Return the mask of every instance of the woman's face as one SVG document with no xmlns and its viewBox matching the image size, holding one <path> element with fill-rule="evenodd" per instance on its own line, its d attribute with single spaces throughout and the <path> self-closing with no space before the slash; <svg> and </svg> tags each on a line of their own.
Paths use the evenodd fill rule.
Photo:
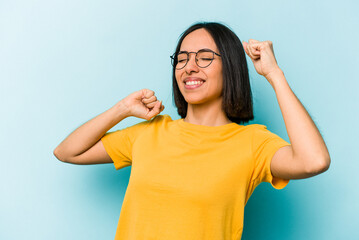
<svg viewBox="0 0 359 240">
<path fill-rule="evenodd" d="M 211 64 L 205 68 L 200 68 L 195 61 L 195 54 L 190 52 L 189 60 L 184 68 L 175 71 L 175 75 L 178 86 L 186 102 L 190 104 L 199 104 L 208 103 L 218 100 L 222 97 L 223 80 L 222 71 L 222 64 L 221 57 L 214 55 L 214 58 Z M 192 32 L 185 37 L 179 51 L 196 52 L 201 49 L 210 49 L 219 54 L 219 52 L 215 43 L 211 36 L 205 29 L 201 28 Z M 200 80 L 204 82 L 199 85 L 185 86 L 185 81 L 189 81 L 192 80 Z"/>
</svg>

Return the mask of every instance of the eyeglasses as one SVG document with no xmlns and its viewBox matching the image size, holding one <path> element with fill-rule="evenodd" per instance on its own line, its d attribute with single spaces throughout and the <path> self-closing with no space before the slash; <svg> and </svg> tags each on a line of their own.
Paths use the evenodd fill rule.
<svg viewBox="0 0 359 240">
<path fill-rule="evenodd" d="M 181 51 L 176 56 L 175 52 L 171 57 L 170 55 L 171 60 L 171 64 L 178 70 L 184 68 L 188 62 L 189 60 L 189 54 L 191 53 L 195 53 L 195 61 L 198 67 L 203 68 L 205 68 L 209 66 L 212 62 L 214 58 L 214 55 L 221 56 L 221 55 L 216 53 L 213 51 L 209 49 L 202 49 L 197 52 L 193 52 Z"/>
</svg>

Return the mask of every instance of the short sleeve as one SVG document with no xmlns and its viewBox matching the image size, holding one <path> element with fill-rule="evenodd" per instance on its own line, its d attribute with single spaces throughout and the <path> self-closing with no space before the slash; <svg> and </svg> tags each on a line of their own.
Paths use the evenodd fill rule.
<svg viewBox="0 0 359 240">
<path fill-rule="evenodd" d="M 271 161 L 276 151 L 282 147 L 291 145 L 277 135 L 269 131 L 266 126 L 258 124 L 257 123 L 253 130 L 252 146 L 253 156 L 255 162 L 255 166 L 252 178 L 253 184 L 255 184 L 254 187 L 262 182 L 267 182 L 271 184 L 275 189 L 282 189 L 289 183 L 289 179 L 285 179 L 277 178 L 272 175 L 270 167 Z"/>
<path fill-rule="evenodd" d="M 136 139 L 144 130 L 147 126 L 151 120 L 143 121 L 132 126 L 126 128 L 111 132 L 107 132 L 101 139 L 102 142 L 106 151 L 111 158 L 114 163 L 114 165 L 117 170 L 128 166 L 132 165 L 132 147 Z"/>
</svg>

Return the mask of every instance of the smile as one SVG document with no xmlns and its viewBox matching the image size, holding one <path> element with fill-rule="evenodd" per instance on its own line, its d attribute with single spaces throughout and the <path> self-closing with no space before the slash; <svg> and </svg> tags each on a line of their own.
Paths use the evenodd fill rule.
<svg viewBox="0 0 359 240">
<path fill-rule="evenodd" d="M 185 82 L 185 88 L 188 89 L 192 89 L 197 88 L 203 85 L 204 81 L 189 81 Z"/>
</svg>

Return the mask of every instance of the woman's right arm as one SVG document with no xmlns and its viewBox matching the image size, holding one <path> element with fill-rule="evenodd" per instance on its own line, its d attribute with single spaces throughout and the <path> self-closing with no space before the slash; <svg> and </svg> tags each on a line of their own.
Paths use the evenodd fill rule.
<svg viewBox="0 0 359 240">
<path fill-rule="evenodd" d="M 129 95 L 111 108 L 82 125 L 74 131 L 57 146 L 53 153 L 56 158 L 64 162 L 76 164 L 90 164 L 113 163 L 100 140 L 108 130 L 127 117 L 132 116 L 143 118 L 148 120 L 161 112 L 164 108 L 161 102 L 157 101 L 152 90 L 143 89 Z"/>
<path fill-rule="evenodd" d="M 103 135 L 110 129 L 128 116 L 128 110 L 124 104 L 120 101 L 111 108 L 87 122 L 78 128 L 59 144 L 53 152 L 57 159 L 62 160 L 60 161 L 76 164 L 88 164 L 111 163 L 112 161 L 108 154 L 107 154 L 103 145 L 100 140 Z"/>
</svg>

